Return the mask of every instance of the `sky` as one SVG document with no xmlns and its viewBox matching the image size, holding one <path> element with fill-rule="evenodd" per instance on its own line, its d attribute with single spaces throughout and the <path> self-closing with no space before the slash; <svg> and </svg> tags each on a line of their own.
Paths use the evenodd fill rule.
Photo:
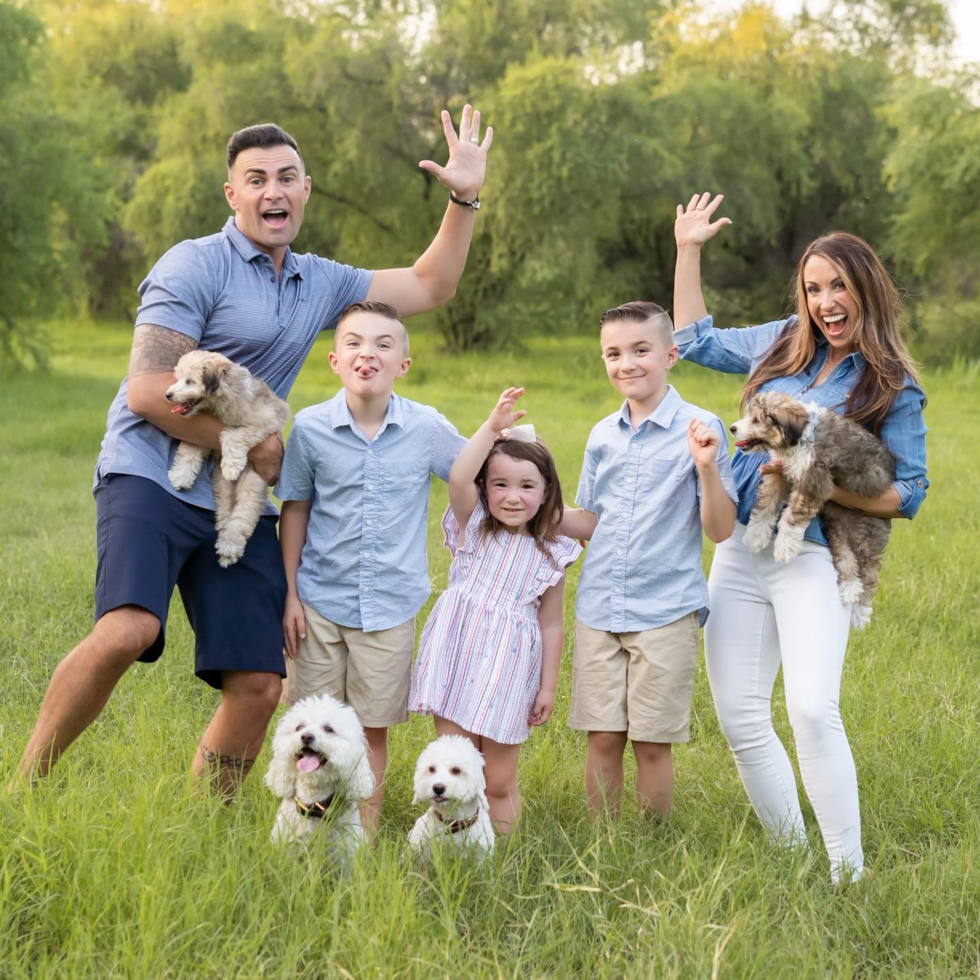
<svg viewBox="0 0 980 980">
<path fill-rule="evenodd" d="M 947 0 L 957 37 L 954 47 L 955 54 L 964 61 L 980 61 L 980 0 Z M 770 0 L 772 6 L 780 15 L 789 16 L 798 12 L 803 5 L 803 0 Z M 739 6 L 738 0 L 715 0 L 716 6 L 721 9 Z M 820 0 L 809 0 L 810 9 L 815 12 L 820 6 Z"/>
</svg>

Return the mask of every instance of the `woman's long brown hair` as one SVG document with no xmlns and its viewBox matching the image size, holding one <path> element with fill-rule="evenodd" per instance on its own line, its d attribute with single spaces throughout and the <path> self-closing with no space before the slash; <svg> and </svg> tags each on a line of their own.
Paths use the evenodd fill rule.
<svg viewBox="0 0 980 980">
<path fill-rule="evenodd" d="M 823 335 L 809 313 L 804 275 L 805 266 L 812 256 L 819 255 L 832 264 L 857 306 L 859 318 L 854 327 L 855 346 L 866 362 L 858 382 L 849 393 L 844 404 L 846 416 L 877 432 L 908 376 L 916 379 L 916 367 L 902 335 L 903 305 L 893 282 L 872 248 L 861 238 L 847 232 L 835 232 L 817 239 L 809 245 L 800 260 L 795 279 L 797 322 L 784 331 L 742 387 L 743 406 L 765 382 L 777 377 L 796 375 L 809 364 Z"/>
<path fill-rule="evenodd" d="M 486 510 L 486 516 L 481 524 L 481 536 L 494 535 L 504 527 L 489 511 L 486 489 L 486 484 L 490 460 L 497 454 L 505 454 L 513 458 L 532 462 L 539 471 L 545 484 L 545 488 L 541 506 L 536 514 L 528 521 L 527 528 L 540 550 L 554 560 L 545 542 L 554 543 L 557 539 L 557 529 L 564 511 L 560 482 L 552 455 L 545 445 L 539 440 L 527 442 L 505 440 L 495 443 L 477 476 L 476 483 L 482 504 Z"/>
</svg>

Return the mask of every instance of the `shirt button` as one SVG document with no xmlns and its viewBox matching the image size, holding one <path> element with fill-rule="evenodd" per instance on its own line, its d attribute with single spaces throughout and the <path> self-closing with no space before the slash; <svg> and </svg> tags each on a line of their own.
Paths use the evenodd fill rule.
<svg viewBox="0 0 980 980">
<path fill-rule="evenodd" d="M 374 487 L 372 483 L 368 483 L 367 485 L 366 483 L 366 488 L 368 491 L 372 491 Z"/>
<path fill-rule="evenodd" d="M 366 559 L 371 557 L 371 553 L 368 551 L 366 551 L 362 553 L 362 557 Z"/>
<path fill-rule="evenodd" d="M 922 486 L 923 488 L 923 481 L 921 480 L 917 480 L 917 486 L 921 488 Z"/>
<path fill-rule="evenodd" d="M 617 555 L 619 556 L 623 556 L 624 553 L 622 549 L 618 549 L 617 551 Z"/>
<path fill-rule="evenodd" d="M 270 277 L 270 282 L 273 283 L 277 282 L 276 281 L 275 275 Z"/>
<path fill-rule="evenodd" d="M 369 519 L 365 521 L 365 525 L 369 527 L 372 526 L 373 521 Z"/>
</svg>

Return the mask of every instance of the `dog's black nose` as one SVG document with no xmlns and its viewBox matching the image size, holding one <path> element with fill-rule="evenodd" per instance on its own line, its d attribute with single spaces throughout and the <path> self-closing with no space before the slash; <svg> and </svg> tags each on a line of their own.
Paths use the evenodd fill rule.
<svg viewBox="0 0 980 980">
<path fill-rule="evenodd" d="M 432 788 L 434 794 L 438 796 L 443 796 L 446 788 L 444 784 L 435 784 Z"/>
<path fill-rule="evenodd" d="M 165 397 L 166 397 L 168 401 L 172 401 L 173 395 L 172 397 L 172 393 L 168 391 L 168 392 L 165 393 Z"/>
<path fill-rule="evenodd" d="M 304 732 L 302 736 L 301 735 L 301 740 L 304 745 L 310 745 L 314 740 L 314 736 L 308 732 Z"/>
</svg>

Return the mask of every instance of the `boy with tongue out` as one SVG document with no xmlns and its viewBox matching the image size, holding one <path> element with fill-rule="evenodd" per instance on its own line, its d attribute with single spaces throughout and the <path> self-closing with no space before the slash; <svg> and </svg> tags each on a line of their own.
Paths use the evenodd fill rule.
<svg viewBox="0 0 980 980">
<path fill-rule="evenodd" d="M 447 111 L 441 114 L 450 157 L 444 167 L 428 159 L 418 164 L 447 188 L 449 200 L 437 235 L 412 267 L 371 272 L 289 249 L 301 226 L 312 183 L 294 138 L 274 124 L 253 125 L 234 134 L 228 144 L 225 196 L 233 214 L 219 233 L 177 244 L 158 261 L 142 284 L 129 370 L 111 406 L 94 480 L 98 529 L 94 629 L 55 669 L 19 768 L 29 780 L 45 774 L 68 745 L 97 717 L 121 676 L 136 660 L 154 661 L 162 654 L 171 593 L 177 584 L 195 635 L 195 674 L 221 692 L 221 700 L 204 733 L 192 764 L 196 775 L 212 777 L 221 791 L 230 795 L 253 764 L 280 696 L 284 672 L 282 623 L 286 583 L 271 505 L 250 539 L 243 558 L 229 569 L 219 568 L 214 551 L 214 505 L 207 466 L 191 489 L 177 492 L 166 477 L 178 440 L 218 449 L 221 423 L 208 413 L 172 414 L 164 393 L 174 381 L 173 368 L 184 353 L 196 348 L 218 352 L 245 366 L 285 398 L 319 331 L 333 328 L 342 309 L 361 300 L 390 304 L 403 317 L 434 308 L 451 299 L 464 269 L 492 137 L 490 128 L 480 141 L 480 113 L 466 105 L 456 131 Z M 271 485 L 276 478 L 284 449 L 277 433 L 248 453 L 253 466 Z M 378 489 L 401 471 L 394 467 L 378 471 Z"/>
<path fill-rule="evenodd" d="M 394 382 L 405 375 L 411 363 L 407 331 L 396 310 L 384 303 L 362 302 L 346 308 L 338 323 L 329 362 L 343 385 L 332 399 L 297 413 L 274 492 L 283 502 L 280 536 L 288 589 L 284 621 L 288 674 L 283 697 L 289 705 L 308 696 L 326 693 L 353 706 L 365 730 L 376 790 L 362 810 L 362 824 L 370 831 L 376 827 L 382 799 L 388 727 L 406 721 L 415 631 L 414 618 L 429 595 L 426 536 L 430 473 L 447 482 L 452 464 L 466 440 L 436 410 L 393 394 Z M 305 757 L 299 764 L 316 764 Z"/>
</svg>

